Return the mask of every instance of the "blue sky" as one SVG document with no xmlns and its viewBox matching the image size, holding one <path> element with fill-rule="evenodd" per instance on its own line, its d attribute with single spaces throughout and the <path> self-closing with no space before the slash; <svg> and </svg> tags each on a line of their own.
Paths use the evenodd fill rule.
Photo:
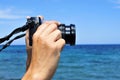
<svg viewBox="0 0 120 80">
<path fill-rule="evenodd" d="M 1 0 L 0 3 L 0 37 L 2 37 L 9 33 L 14 29 L 25 24 L 26 20 L 26 16 L 32 16 L 43 15 L 45 18 L 45 20 L 56 20 L 62 22 L 60 23 L 70 24 L 72 23 L 76 25 L 77 38 L 76 42 L 78 43 L 76 44 L 120 44 L 120 0 Z M 24 38 L 21 39 L 16 41 L 12 44 L 25 44 Z"/>
</svg>

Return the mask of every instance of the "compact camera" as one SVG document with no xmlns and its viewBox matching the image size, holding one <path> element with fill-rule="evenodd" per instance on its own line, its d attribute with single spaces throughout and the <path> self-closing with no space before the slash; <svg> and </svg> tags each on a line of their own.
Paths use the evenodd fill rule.
<svg viewBox="0 0 120 80">
<path fill-rule="evenodd" d="M 33 42 L 32 39 L 33 35 L 36 31 L 40 24 L 41 26 L 42 22 L 42 21 L 40 17 L 27 17 L 27 21 L 26 24 L 13 30 L 11 33 L 2 38 L 0 38 L 0 44 L 6 41 L 8 41 L 5 45 L 4 44 L 2 48 L 0 48 L 0 52 L 1 51 L 7 47 L 10 46 L 10 45 L 13 41 L 21 38 L 25 36 L 27 34 L 24 33 L 17 36 L 10 40 L 9 40 L 12 36 L 21 32 L 23 32 L 27 30 L 28 28 L 29 30 L 29 44 L 31 47 Z M 75 25 L 73 24 L 68 25 L 62 24 L 61 23 L 58 27 L 59 30 L 61 31 L 62 37 L 66 42 L 66 44 L 75 45 L 76 38 L 76 34 Z"/>
<path fill-rule="evenodd" d="M 61 32 L 62 33 L 62 37 L 66 42 L 66 44 L 75 45 L 76 35 L 75 25 L 73 24 L 68 25 L 62 24 L 61 23 L 58 27 L 58 28 Z M 28 23 L 31 22 L 33 23 L 29 24 L 29 45 L 32 46 L 32 41 L 33 43 L 32 39 L 33 35 L 36 31 L 40 24 L 41 26 L 42 22 L 40 17 L 31 17 L 27 18 L 27 20 Z"/>
</svg>

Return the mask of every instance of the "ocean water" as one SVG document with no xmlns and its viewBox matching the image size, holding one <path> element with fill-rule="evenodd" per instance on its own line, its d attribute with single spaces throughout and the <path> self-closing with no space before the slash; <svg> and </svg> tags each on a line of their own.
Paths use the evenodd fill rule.
<svg viewBox="0 0 120 80">
<path fill-rule="evenodd" d="M 120 80 L 120 45 L 78 45 L 76 46 L 65 46 L 62 52 L 61 53 L 60 61 L 56 72 L 52 80 Z M 1 52 L 0 53 L 0 80 L 17 80 L 21 79 L 25 72 L 26 56 L 25 45 L 13 45 L 15 46 L 11 46 Z"/>
</svg>

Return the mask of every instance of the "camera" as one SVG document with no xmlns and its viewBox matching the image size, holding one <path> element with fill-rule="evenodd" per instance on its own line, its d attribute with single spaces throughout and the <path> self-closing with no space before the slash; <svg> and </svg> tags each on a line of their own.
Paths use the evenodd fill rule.
<svg viewBox="0 0 120 80">
<path fill-rule="evenodd" d="M 68 25 L 62 24 L 61 23 L 58 27 L 58 28 L 61 32 L 62 33 L 62 37 L 66 42 L 66 44 L 75 45 L 76 38 L 76 34 L 75 25 L 73 24 Z M 42 22 L 40 17 L 28 17 L 27 20 L 28 23 L 31 22 L 31 24 L 29 24 L 29 45 L 32 46 L 32 41 L 33 43 L 32 39 L 33 35 L 36 31 L 40 24 L 41 26 Z"/>
</svg>

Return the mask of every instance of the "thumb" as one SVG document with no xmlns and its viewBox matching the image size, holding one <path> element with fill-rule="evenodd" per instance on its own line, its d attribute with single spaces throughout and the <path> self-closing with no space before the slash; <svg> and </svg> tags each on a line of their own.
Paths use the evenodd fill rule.
<svg viewBox="0 0 120 80">
<path fill-rule="evenodd" d="M 57 40 L 56 43 L 57 47 L 61 52 L 65 44 L 65 40 L 61 38 L 62 39 Z"/>
</svg>

